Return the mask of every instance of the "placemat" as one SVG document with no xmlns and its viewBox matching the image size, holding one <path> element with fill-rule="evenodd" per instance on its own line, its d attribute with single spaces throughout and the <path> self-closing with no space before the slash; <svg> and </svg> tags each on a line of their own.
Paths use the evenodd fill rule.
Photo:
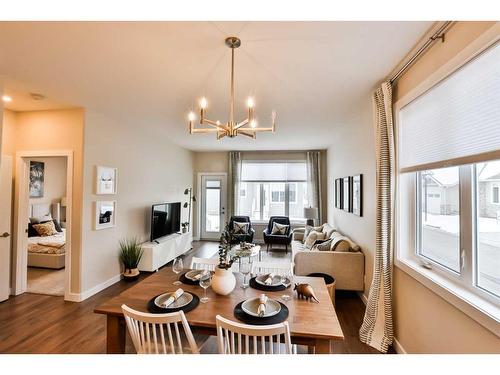
<svg viewBox="0 0 500 375">
<path fill-rule="evenodd" d="M 177 308 L 163 308 L 155 305 L 154 300 L 159 296 L 165 293 L 165 292 L 158 295 L 157 295 L 150 300 L 148 302 L 147 306 L 148 310 L 150 313 L 161 314 L 174 312 L 182 310 L 182 311 L 187 312 L 191 311 L 192 310 L 198 306 L 199 302 L 199 297 L 195 294 L 191 292 L 188 292 L 193 296 L 193 300 L 190 303 L 185 306 Z"/>
<path fill-rule="evenodd" d="M 234 311 L 234 316 L 239 320 L 247 324 L 258 325 L 264 325 L 277 324 L 287 320 L 289 313 L 288 307 L 282 303 L 278 301 L 281 305 L 281 309 L 279 313 L 273 316 L 269 317 L 261 318 L 252 316 L 248 314 L 243 310 L 241 306 L 244 301 L 242 301 L 235 306 Z"/>
<path fill-rule="evenodd" d="M 259 284 L 255 279 L 257 277 L 254 277 L 250 279 L 249 283 L 250 287 L 251 287 L 258 290 L 267 291 L 282 291 L 287 289 L 288 288 L 281 284 L 276 286 L 267 286 Z"/>
<path fill-rule="evenodd" d="M 191 272 L 189 270 L 181 275 L 179 279 L 183 284 L 190 285 L 199 285 L 199 281 L 196 281 L 189 279 L 185 276 L 187 272 Z"/>
</svg>

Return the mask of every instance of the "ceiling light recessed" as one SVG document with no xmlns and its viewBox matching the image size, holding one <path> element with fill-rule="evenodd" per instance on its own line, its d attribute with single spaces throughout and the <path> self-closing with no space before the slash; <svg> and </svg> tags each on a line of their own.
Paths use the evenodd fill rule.
<svg viewBox="0 0 500 375">
<path fill-rule="evenodd" d="M 34 100 L 44 100 L 45 98 L 45 96 L 41 94 L 37 93 L 29 93 L 30 97 Z"/>
<path fill-rule="evenodd" d="M 12 102 L 12 98 L 11 97 L 7 95 L 3 95 L 2 97 L 2 101 L 6 103 Z"/>
</svg>

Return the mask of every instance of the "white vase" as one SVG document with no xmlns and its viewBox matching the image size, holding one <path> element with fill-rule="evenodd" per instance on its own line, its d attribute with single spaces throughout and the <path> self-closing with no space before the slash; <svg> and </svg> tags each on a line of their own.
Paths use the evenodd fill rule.
<svg viewBox="0 0 500 375">
<path fill-rule="evenodd" d="M 234 275 L 231 271 L 231 269 L 224 269 L 217 267 L 215 269 L 215 273 L 212 279 L 212 288 L 214 292 L 220 295 L 227 295 L 231 293 L 234 289 L 236 285 L 236 279 Z"/>
</svg>

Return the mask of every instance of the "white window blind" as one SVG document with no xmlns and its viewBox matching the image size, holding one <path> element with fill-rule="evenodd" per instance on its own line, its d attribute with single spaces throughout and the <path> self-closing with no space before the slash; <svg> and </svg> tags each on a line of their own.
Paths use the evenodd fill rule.
<svg viewBox="0 0 500 375">
<path fill-rule="evenodd" d="M 477 161 L 483 158 L 497 158 L 500 151 L 500 42 L 497 43 L 453 73 L 438 84 L 402 108 L 399 113 L 399 167 L 402 172 L 462 164 Z"/>
<path fill-rule="evenodd" d="M 241 177 L 241 181 L 248 182 L 264 181 L 267 182 L 290 182 L 307 181 L 307 169 L 305 161 L 242 161 Z"/>
</svg>

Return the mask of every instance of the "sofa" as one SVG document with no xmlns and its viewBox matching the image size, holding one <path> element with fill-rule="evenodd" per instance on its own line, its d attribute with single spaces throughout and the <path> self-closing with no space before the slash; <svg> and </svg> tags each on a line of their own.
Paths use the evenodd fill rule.
<svg viewBox="0 0 500 375">
<path fill-rule="evenodd" d="M 294 230 L 293 237 L 291 245 L 292 249 L 292 257 L 294 265 L 294 273 L 299 276 L 306 276 L 312 273 L 324 273 L 333 276 L 336 280 L 336 289 L 343 290 L 364 291 L 364 255 L 359 246 L 343 235 L 328 224 L 323 225 L 314 229 L 319 229 L 327 238 L 316 241 L 312 247 L 308 248 L 304 242 L 306 234 L 306 228 Z M 342 249 L 326 250 L 319 250 L 320 245 L 324 243 L 323 248 L 328 245 L 327 241 L 331 238 L 333 243 L 341 238 Z"/>
</svg>

